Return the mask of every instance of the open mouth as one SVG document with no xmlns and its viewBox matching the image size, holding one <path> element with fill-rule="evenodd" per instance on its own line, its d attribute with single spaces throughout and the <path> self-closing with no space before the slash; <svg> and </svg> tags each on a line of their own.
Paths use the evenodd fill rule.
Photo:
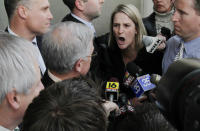
<svg viewBox="0 0 200 131">
<path fill-rule="evenodd" d="M 121 41 L 125 41 L 125 39 L 126 38 L 122 37 L 117 38 Z"/>
</svg>

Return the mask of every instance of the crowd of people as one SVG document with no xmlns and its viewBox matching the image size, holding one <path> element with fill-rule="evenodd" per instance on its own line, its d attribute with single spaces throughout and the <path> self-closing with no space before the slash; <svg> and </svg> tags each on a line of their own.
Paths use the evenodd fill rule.
<svg viewBox="0 0 200 131">
<path fill-rule="evenodd" d="M 174 123 L 164 117 L 166 115 L 162 107 L 163 101 L 159 102 L 157 95 L 162 88 L 157 93 L 157 89 L 144 93 L 141 97 L 137 97 L 132 88 L 136 86 L 133 80 L 127 86 L 127 75 L 134 79 L 145 74 L 157 74 L 165 76 L 163 81 L 167 81 L 168 72 L 168 68 L 176 62 L 186 58 L 200 59 L 198 44 L 200 40 L 200 0 L 153 0 L 153 13 L 143 19 L 137 7 L 131 4 L 119 4 L 112 13 L 110 19 L 110 28 L 109 32 L 102 36 L 97 36 L 92 21 L 101 15 L 101 10 L 104 0 L 63 0 L 63 3 L 70 9 L 71 13 L 67 14 L 61 21 L 53 25 L 49 25 L 53 17 L 50 10 L 50 5 L 48 0 L 4 0 L 4 4 L 8 18 L 9 23 L 5 30 L 0 33 L 0 131 L 74 131 L 128 131 L 132 130 L 143 131 L 167 131 L 184 130 L 189 129 L 185 124 L 183 128 L 178 128 Z M 158 47 L 156 51 L 151 53 L 146 50 L 146 46 L 143 40 L 145 36 L 151 36 L 149 41 L 153 45 L 157 42 L 157 38 L 162 38 L 162 49 Z M 130 72 L 128 65 L 133 65 L 133 72 Z M 165 92 L 161 92 L 161 97 L 165 98 Z M 200 125 L 194 125 L 197 130 L 200 129 Z M 106 95 L 110 95 L 111 99 L 108 100 Z M 195 69 L 199 67 L 196 63 Z M 116 98 L 113 102 L 112 96 Z"/>
</svg>

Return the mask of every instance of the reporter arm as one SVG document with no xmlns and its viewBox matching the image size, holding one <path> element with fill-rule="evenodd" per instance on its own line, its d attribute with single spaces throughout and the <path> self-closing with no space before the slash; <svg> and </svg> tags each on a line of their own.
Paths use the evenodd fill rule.
<svg viewBox="0 0 200 131">
<path fill-rule="evenodd" d="M 118 115 L 120 112 L 118 105 L 115 103 L 110 101 L 106 101 L 103 103 L 102 104 L 105 110 L 108 118 L 109 114 L 110 116 L 110 112 L 115 111 Z"/>
</svg>

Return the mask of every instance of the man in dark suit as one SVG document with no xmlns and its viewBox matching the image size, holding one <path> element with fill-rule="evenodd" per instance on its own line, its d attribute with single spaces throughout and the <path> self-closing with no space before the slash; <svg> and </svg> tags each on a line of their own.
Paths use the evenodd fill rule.
<svg viewBox="0 0 200 131">
<path fill-rule="evenodd" d="M 43 78 L 42 77 L 42 81 L 45 87 L 49 86 L 53 83 L 58 82 L 63 80 L 81 76 L 82 75 L 86 75 L 90 67 L 91 59 L 94 48 L 93 45 L 93 32 L 86 26 L 82 24 L 73 22 L 71 21 L 67 21 L 69 22 L 61 22 L 53 26 L 50 29 L 43 37 L 43 43 L 41 47 L 41 52 L 44 57 L 46 64 L 47 68 L 48 68 Z"/>
<path fill-rule="evenodd" d="M 50 26 L 50 22 L 53 17 L 49 9 L 49 4 L 48 0 L 4 0 L 4 3 L 8 18 L 9 22 L 9 24 L 6 30 L 8 32 L 13 35 L 21 37 L 26 39 L 30 41 L 34 44 L 37 49 L 38 55 L 38 61 L 40 68 L 42 74 L 44 74 L 46 67 L 44 63 L 43 59 L 40 53 L 38 46 L 40 44 L 36 36 L 44 34 Z"/>
<path fill-rule="evenodd" d="M 64 4 L 68 6 L 71 11 L 71 13 L 66 15 L 62 20 L 63 21 L 72 21 L 82 23 L 88 26 L 94 33 L 95 35 L 95 29 L 91 22 L 96 18 L 100 16 L 101 12 L 101 7 L 104 2 L 104 0 L 69 0 L 63 0 Z"/>
</svg>

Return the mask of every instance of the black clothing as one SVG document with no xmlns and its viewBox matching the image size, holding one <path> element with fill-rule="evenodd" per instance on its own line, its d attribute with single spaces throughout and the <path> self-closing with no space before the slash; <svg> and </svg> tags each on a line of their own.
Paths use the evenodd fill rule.
<svg viewBox="0 0 200 131">
<path fill-rule="evenodd" d="M 72 13 L 68 14 L 62 19 L 62 22 L 69 21 L 77 22 L 78 23 L 82 23 L 82 22 L 72 16 L 71 14 Z"/>
<path fill-rule="evenodd" d="M 46 88 L 53 84 L 54 83 L 56 83 L 49 77 L 48 72 L 47 70 L 46 70 L 44 75 L 41 80 L 45 88 Z"/>
<path fill-rule="evenodd" d="M 140 50 L 136 59 L 134 62 L 140 67 L 141 67 L 144 72 L 150 74 L 157 74 L 162 75 L 162 61 L 163 55 L 164 55 L 162 51 L 156 51 L 152 54 L 153 53 L 149 53 L 147 52 L 145 47 Z"/>
<path fill-rule="evenodd" d="M 73 79 L 82 79 L 86 81 L 90 86 L 91 87 L 96 88 L 99 94 L 103 94 L 102 93 L 101 85 L 102 87 L 101 83 L 96 83 L 91 79 L 89 78 L 91 77 L 85 76 L 81 76 L 78 78 L 70 78 Z M 51 79 L 48 74 L 48 71 L 46 71 L 41 81 L 42 81 L 43 84 L 45 88 L 47 88 L 53 84 L 56 83 L 56 82 Z"/>
<path fill-rule="evenodd" d="M 157 36 L 156 26 L 155 19 L 155 13 L 153 13 L 148 16 L 149 17 L 143 18 L 143 22 L 147 32 L 148 36 Z"/>
<path fill-rule="evenodd" d="M 139 66 L 146 72 L 152 74 L 152 73 L 162 75 L 162 61 L 164 53 L 163 51 L 155 51 L 152 55 L 151 53 L 147 53 L 143 48 L 139 53 L 136 63 L 139 63 Z M 153 13 L 148 16 L 149 17 L 143 18 L 143 22 L 146 29 L 148 37 L 149 36 L 157 36 L 156 26 L 155 19 L 155 14 L 153 11 Z M 150 68 L 150 65 L 152 69 L 148 69 Z"/>
</svg>

